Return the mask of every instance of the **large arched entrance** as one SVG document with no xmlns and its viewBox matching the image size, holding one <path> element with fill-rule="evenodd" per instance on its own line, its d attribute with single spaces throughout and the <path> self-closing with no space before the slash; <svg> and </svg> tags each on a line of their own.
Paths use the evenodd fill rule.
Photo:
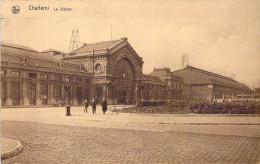
<svg viewBox="0 0 260 164">
<path fill-rule="evenodd" d="M 133 66 L 133 65 L 129 59 L 125 58 L 121 58 L 115 63 L 114 72 L 114 76 L 116 77 L 115 82 L 115 100 L 116 98 L 118 103 L 122 103 L 133 102 L 134 98 L 135 98 L 135 94 L 134 90 L 135 86 L 135 77 L 136 79 L 135 70 Z"/>
</svg>

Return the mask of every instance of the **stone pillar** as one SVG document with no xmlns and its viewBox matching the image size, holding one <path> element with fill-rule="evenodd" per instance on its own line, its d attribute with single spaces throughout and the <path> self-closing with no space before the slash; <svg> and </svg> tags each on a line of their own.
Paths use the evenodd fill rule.
<svg viewBox="0 0 260 164">
<path fill-rule="evenodd" d="M 72 84 L 71 88 L 72 90 L 72 104 L 74 105 L 78 105 L 77 94 L 77 86 Z"/>
<path fill-rule="evenodd" d="M 54 92 L 55 92 L 54 88 L 54 84 L 52 83 L 50 83 L 49 97 L 49 102 L 48 100 L 49 104 L 54 104 L 55 103 Z M 58 88 L 57 87 L 57 89 L 58 89 Z"/>
<path fill-rule="evenodd" d="M 140 89 L 141 93 L 141 98 L 140 98 L 142 102 L 143 98 L 143 88 Z"/>
<path fill-rule="evenodd" d="M 139 100 L 138 95 L 139 87 L 140 86 L 136 85 L 135 90 L 135 95 L 136 105 Z"/>
<path fill-rule="evenodd" d="M 6 104 L 7 106 L 11 106 L 12 105 L 11 90 L 11 81 L 9 78 L 6 83 Z"/>
<path fill-rule="evenodd" d="M 64 83 L 62 83 L 61 86 L 61 96 L 62 98 L 66 98 L 65 92 L 64 89 Z"/>
<path fill-rule="evenodd" d="M 36 105 L 42 105 L 41 94 L 41 90 L 40 83 L 38 80 L 36 83 Z"/>
<path fill-rule="evenodd" d="M 102 98 L 103 100 L 104 96 L 106 100 L 107 98 L 107 85 L 105 84 L 104 83 L 103 87 L 102 91 L 103 89 L 102 93 L 103 91 Z"/>
<path fill-rule="evenodd" d="M 22 88 L 23 94 L 23 105 L 30 105 L 29 99 L 28 96 L 28 82 L 24 81 L 22 85 L 23 90 Z"/>
</svg>

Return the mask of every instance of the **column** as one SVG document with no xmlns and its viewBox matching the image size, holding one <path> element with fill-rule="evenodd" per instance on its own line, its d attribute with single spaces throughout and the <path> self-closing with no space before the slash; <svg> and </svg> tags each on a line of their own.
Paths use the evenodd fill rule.
<svg viewBox="0 0 260 164">
<path fill-rule="evenodd" d="M 135 95 L 136 105 L 139 100 L 138 97 L 138 92 L 139 88 L 138 90 L 138 85 L 136 85 L 135 90 Z"/>
<path fill-rule="evenodd" d="M 41 90 L 40 81 L 37 81 L 36 84 L 36 105 L 42 105 L 41 94 Z"/>
<path fill-rule="evenodd" d="M 12 105 L 11 90 L 11 81 L 12 80 L 8 79 L 6 85 L 6 104 L 7 106 L 11 106 Z"/>
<path fill-rule="evenodd" d="M 49 96 L 49 102 L 48 100 L 49 104 L 54 104 L 55 103 L 54 92 L 55 94 L 54 85 L 53 83 L 48 84 L 50 85 Z M 59 89 L 58 87 L 57 89 Z"/>
<path fill-rule="evenodd" d="M 23 92 L 23 105 L 29 105 L 30 104 L 28 96 L 28 82 L 24 81 L 22 85 L 23 89 L 22 88 Z"/>
<path fill-rule="evenodd" d="M 61 89 L 62 89 L 61 92 L 61 96 L 62 98 L 66 98 L 65 92 L 64 89 L 64 83 L 62 83 L 61 86 L 62 86 Z"/>
<path fill-rule="evenodd" d="M 143 88 L 140 89 L 141 93 L 141 98 L 140 98 L 142 102 L 143 98 Z"/>
<path fill-rule="evenodd" d="M 78 105 L 77 94 L 77 86 L 72 84 L 71 88 L 72 90 L 72 101 L 73 105 Z"/>
<path fill-rule="evenodd" d="M 103 86 L 102 93 L 103 91 L 102 96 L 102 100 L 103 98 L 107 99 L 107 85 L 105 84 L 103 84 Z"/>
</svg>

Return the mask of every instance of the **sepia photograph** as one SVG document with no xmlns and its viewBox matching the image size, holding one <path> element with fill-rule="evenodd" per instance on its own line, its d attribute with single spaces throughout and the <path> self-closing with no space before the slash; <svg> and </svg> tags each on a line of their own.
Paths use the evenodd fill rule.
<svg viewBox="0 0 260 164">
<path fill-rule="evenodd" d="M 46 163 L 57 164 L 100 164 L 126 164 L 130 163 L 159 164 L 165 163 L 174 164 L 256 164 L 260 163 L 260 0 L 218 0 L 214 1 L 204 0 L 91 0 L 1 0 L 0 14 L 1 94 L 0 104 L 1 110 L 1 163 L 6 164 L 42 164 Z"/>
</svg>

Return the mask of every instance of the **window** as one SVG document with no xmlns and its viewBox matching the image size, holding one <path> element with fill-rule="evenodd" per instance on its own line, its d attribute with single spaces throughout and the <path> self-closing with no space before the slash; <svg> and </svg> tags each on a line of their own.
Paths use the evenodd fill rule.
<svg viewBox="0 0 260 164">
<path fill-rule="evenodd" d="M 37 76 L 37 74 L 35 73 L 29 73 L 29 78 L 36 78 Z"/>
<path fill-rule="evenodd" d="M 80 71 L 83 72 L 83 68 L 84 67 L 80 66 Z"/>
<path fill-rule="evenodd" d="M 121 74 L 122 79 L 123 78 L 127 78 L 127 74 L 124 70 Z"/>
<path fill-rule="evenodd" d="M 28 61 L 28 58 L 27 57 L 23 57 L 22 61 L 25 63 L 29 62 Z"/>
<path fill-rule="evenodd" d="M 63 69 L 64 65 L 63 63 L 60 63 L 60 68 Z"/>
<path fill-rule="evenodd" d="M 65 78 L 65 82 L 71 82 L 72 80 L 72 78 L 68 76 Z"/>
<path fill-rule="evenodd" d="M 56 75 L 54 77 L 55 80 L 62 80 L 62 76 Z"/>
<path fill-rule="evenodd" d="M 12 71 L 11 74 L 11 76 L 18 77 L 20 77 L 20 72 L 16 71 Z"/>
<path fill-rule="evenodd" d="M 85 82 L 85 83 L 89 84 L 90 83 L 90 79 L 87 79 L 86 77 Z"/>
<path fill-rule="evenodd" d="M 102 88 L 98 87 L 97 90 L 97 97 L 100 98 L 102 97 Z"/>
<path fill-rule="evenodd" d="M 48 75 L 46 74 L 41 74 L 41 79 L 48 79 Z"/>
<path fill-rule="evenodd" d="M 2 76 L 6 76 L 6 70 L 1 70 L 1 74 Z"/>
<path fill-rule="evenodd" d="M 83 82 L 82 78 L 77 78 L 77 82 L 81 83 L 82 82 Z"/>
</svg>

